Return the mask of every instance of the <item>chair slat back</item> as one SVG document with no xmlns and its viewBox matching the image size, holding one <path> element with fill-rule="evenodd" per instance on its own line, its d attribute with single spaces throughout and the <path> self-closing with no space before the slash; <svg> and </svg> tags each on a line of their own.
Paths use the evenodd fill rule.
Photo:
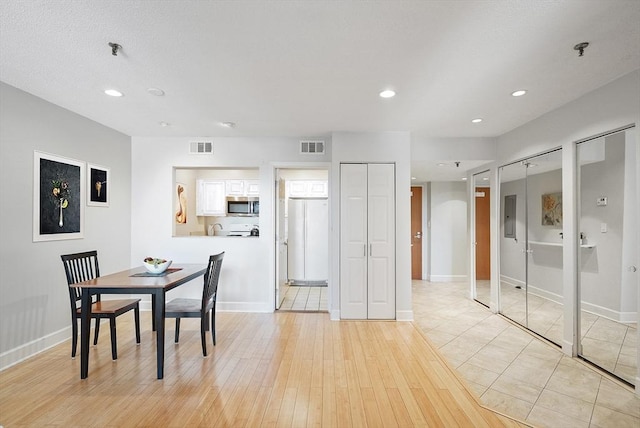
<svg viewBox="0 0 640 428">
<path fill-rule="evenodd" d="M 221 268 L 221 267 L 225 252 L 220 253 L 215 255 L 211 255 L 204 278 L 204 282 L 202 302 L 202 311 L 205 312 L 209 310 L 214 306 L 217 296 L 217 290 Z"/>
<path fill-rule="evenodd" d="M 61 256 L 65 270 L 68 285 L 93 279 L 100 276 L 97 254 L 97 250 L 85 252 L 65 255 Z M 75 302 L 81 299 L 81 288 L 69 287 L 70 296 L 72 299 L 72 303 L 75 307 Z"/>
</svg>

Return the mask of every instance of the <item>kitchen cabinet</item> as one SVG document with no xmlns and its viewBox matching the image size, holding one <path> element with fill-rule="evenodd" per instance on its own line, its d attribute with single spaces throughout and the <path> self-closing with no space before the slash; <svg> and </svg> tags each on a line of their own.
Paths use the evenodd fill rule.
<svg viewBox="0 0 640 428">
<path fill-rule="evenodd" d="M 340 199 L 340 287 L 341 319 L 395 319 L 395 166 L 391 164 L 341 164 Z"/>
<path fill-rule="evenodd" d="M 286 183 L 289 187 L 288 196 L 294 198 L 312 198 L 316 197 L 320 198 L 324 198 L 328 197 L 328 182 L 320 180 L 291 180 Z"/>
<path fill-rule="evenodd" d="M 197 180 L 196 214 L 199 216 L 226 216 L 226 186 L 225 181 L 201 180 Z"/>
<path fill-rule="evenodd" d="M 259 184 L 259 180 L 226 180 L 226 196 L 259 196 L 260 190 Z"/>
</svg>

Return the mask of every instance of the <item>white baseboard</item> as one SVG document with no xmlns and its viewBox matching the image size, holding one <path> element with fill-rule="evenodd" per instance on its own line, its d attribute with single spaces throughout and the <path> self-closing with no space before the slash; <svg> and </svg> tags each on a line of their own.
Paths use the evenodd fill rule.
<svg viewBox="0 0 640 428">
<path fill-rule="evenodd" d="M 0 372 L 37 354 L 53 347 L 71 338 L 71 326 L 67 327 L 12 349 L 0 354 Z"/>
<path fill-rule="evenodd" d="M 330 310 L 329 312 L 330 316 L 330 320 L 335 321 L 339 321 L 340 319 L 340 310 Z"/>
<path fill-rule="evenodd" d="M 413 311 L 411 310 L 406 310 L 404 311 L 396 311 L 396 321 L 412 321 L 414 320 Z"/>
</svg>

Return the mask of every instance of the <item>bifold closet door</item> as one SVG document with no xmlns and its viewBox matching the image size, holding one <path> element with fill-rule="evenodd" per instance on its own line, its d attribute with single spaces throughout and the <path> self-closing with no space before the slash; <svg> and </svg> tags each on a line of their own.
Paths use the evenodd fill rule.
<svg viewBox="0 0 640 428">
<path fill-rule="evenodd" d="M 341 164 L 341 171 L 341 297 L 341 319 L 395 319 L 395 168 L 393 164 Z"/>
</svg>

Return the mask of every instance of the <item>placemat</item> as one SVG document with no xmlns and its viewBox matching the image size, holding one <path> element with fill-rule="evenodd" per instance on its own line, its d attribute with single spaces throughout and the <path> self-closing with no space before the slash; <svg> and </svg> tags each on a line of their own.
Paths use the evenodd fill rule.
<svg viewBox="0 0 640 428">
<path fill-rule="evenodd" d="M 137 274 L 130 275 L 130 277 L 161 277 L 177 271 L 182 270 L 182 268 L 168 268 L 167 270 L 163 272 L 158 274 L 147 272 L 135 273 Z"/>
</svg>

